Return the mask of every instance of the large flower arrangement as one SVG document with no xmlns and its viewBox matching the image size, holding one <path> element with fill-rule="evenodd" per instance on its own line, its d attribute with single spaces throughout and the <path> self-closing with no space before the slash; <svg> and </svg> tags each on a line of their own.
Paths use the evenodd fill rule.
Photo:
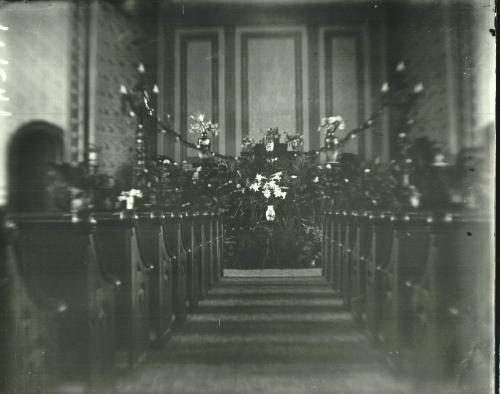
<svg viewBox="0 0 500 394">
<path fill-rule="evenodd" d="M 197 146 L 200 150 L 200 158 L 208 158 L 210 155 L 211 145 L 211 141 L 210 137 L 216 137 L 219 131 L 219 127 L 217 123 L 213 123 L 210 121 L 205 121 L 205 114 L 201 114 L 196 117 L 194 116 L 190 116 L 191 124 L 190 122 L 189 132 L 198 135 Z"/>
<path fill-rule="evenodd" d="M 249 187 L 249 189 L 255 192 L 261 192 L 267 203 L 275 203 L 275 202 L 286 198 L 287 192 L 283 190 L 288 187 L 280 185 L 282 178 L 283 173 L 284 172 L 280 171 L 268 177 L 260 174 L 256 175 L 254 180 Z"/>
</svg>

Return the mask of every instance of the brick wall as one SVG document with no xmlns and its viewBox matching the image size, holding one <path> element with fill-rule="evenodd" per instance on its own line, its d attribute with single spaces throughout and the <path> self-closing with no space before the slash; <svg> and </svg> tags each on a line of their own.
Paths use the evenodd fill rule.
<svg viewBox="0 0 500 394">
<path fill-rule="evenodd" d="M 427 136 L 442 144 L 450 155 L 456 154 L 463 146 L 467 145 L 467 135 L 471 132 L 472 126 L 471 112 L 472 108 L 471 83 L 472 66 L 471 37 L 474 27 L 471 23 L 470 16 L 472 5 L 466 2 L 458 3 L 449 2 L 403 3 L 394 2 L 387 7 L 387 41 L 389 74 L 400 60 L 405 62 L 411 80 L 424 82 L 425 92 L 415 107 L 413 118 L 416 124 L 412 133 L 416 136 Z M 393 138 L 399 132 L 393 128 L 392 133 Z"/>
<path fill-rule="evenodd" d="M 90 140 L 97 145 L 100 150 L 100 170 L 113 175 L 122 168 L 133 163 L 134 157 L 135 135 L 135 123 L 121 112 L 121 105 L 119 89 L 120 85 L 133 86 L 136 81 L 138 64 L 143 61 L 150 70 L 151 56 L 151 49 L 154 53 L 156 48 L 148 41 L 150 37 L 143 25 L 147 23 L 148 18 L 142 18 L 140 23 L 109 3 L 100 2 L 94 11 L 94 19 L 91 32 L 94 42 L 93 52 L 94 88 L 91 93 L 94 97 L 94 102 L 92 107 L 91 132 Z"/>
</svg>

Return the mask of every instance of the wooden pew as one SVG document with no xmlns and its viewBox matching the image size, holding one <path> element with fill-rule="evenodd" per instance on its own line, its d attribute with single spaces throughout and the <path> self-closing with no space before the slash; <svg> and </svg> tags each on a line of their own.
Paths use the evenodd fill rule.
<svg viewBox="0 0 500 394">
<path fill-rule="evenodd" d="M 490 241 L 491 237 L 490 221 L 487 217 L 473 214 L 445 214 L 433 216 L 428 222 L 430 241 L 424 261 L 424 269 L 419 279 L 411 284 L 412 301 L 411 312 L 415 317 L 412 321 L 412 343 L 415 357 L 414 364 L 421 375 L 432 381 L 446 379 L 451 379 L 469 392 L 486 392 L 489 378 L 489 366 L 492 362 L 491 327 L 493 323 L 492 310 L 488 301 L 493 293 L 492 277 L 493 269 L 493 260 Z"/>
<path fill-rule="evenodd" d="M 344 260 L 345 256 L 346 234 L 347 221 L 346 220 L 347 212 L 336 212 L 335 216 L 334 241 L 335 248 L 333 254 L 334 254 L 333 259 L 334 265 L 333 280 L 334 290 L 340 295 L 342 295 L 343 278 L 344 274 L 345 265 Z"/>
<path fill-rule="evenodd" d="M 202 254 L 201 248 L 197 238 L 196 228 L 199 224 L 198 218 L 199 214 L 197 212 L 193 213 L 185 212 L 183 216 L 182 227 L 183 245 L 185 245 L 187 254 L 187 269 L 186 273 L 187 283 L 187 291 L 189 308 L 193 308 L 196 307 L 199 301 L 200 293 L 199 273 Z"/>
<path fill-rule="evenodd" d="M 0 331 L 0 392 L 7 392 L 8 370 L 9 363 L 8 360 L 10 355 L 8 349 L 9 340 L 7 337 L 8 332 L 7 327 L 9 312 L 9 295 L 8 291 L 9 285 L 9 279 L 7 263 L 7 250 L 8 230 L 5 224 L 5 212 L 0 208 L 0 292 L 0 321 L 4 322 L 4 329 Z"/>
<path fill-rule="evenodd" d="M 355 216 L 353 225 L 355 226 L 355 238 L 351 256 L 352 271 L 351 280 L 351 310 L 354 317 L 361 322 L 366 322 L 366 268 L 365 264 L 370 251 L 371 239 L 371 226 L 369 226 L 369 214 L 366 212 Z"/>
<path fill-rule="evenodd" d="M 162 224 L 165 216 L 162 212 L 155 212 L 138 212 L 137 231 L 137 238 L 147 266 L 151 266 L 152 270 L 149 273 L 150 304 L 151 332 L 153 341 L 158 345 L 162 345 L 171 332 L 172 324 L 174 319 L 173 306 L 173 259 L 174 253 L 167 248 L 165 232 Z"/>
<path fill-rule="evenodd" d="M 182 230 L 182 214 L 172 212 L 165 214 L 162 225 L 168 251 L 172 253 L 173 265 L 173 279 L 174 277 L 173 288 L 174 320 L 176 324 L 183 322 L 187 316 L 188 305 L 187 292 L 187 273 L 188 255 L 183 241 Z"/>
<path fill-rule="evenodd" d="M 332 288 L 335 288 L 336 280 L 336 276 L 335 278 L 336 272 L 336 247 L 338 228 L 338 224 L 336 220 L 336 213 L 332 212 L 330 215 L 329 228 L 328 230 L 330 237 L 327 244 L 327 252 L 329 264 L 329 272 L 328 281 Z"/>
<path fill-rule="evenodd" d="M 393 362 L 397 365 L 402 366 L 407 365 L 410 357 L 411 346 L 410 342 L 412 322 L 414 316 L 411 312 L 411 293 L 410 288 L 417 278 L 421 277 L 425 266 L 426 254 L 430 237 L 426 222 L 427 216 L 420 214 L 391 215 L 392 239 L 389 260 L 381 269 L 382 304 L 379 311 L 382 322 L 382 327 L 379 333 L 379 339 Z"/>
<path fill-rule="evenodd" d="M 382 286 L 382 270 L 388 265 L 392 242 L 392 229 L 389 215 L 382 213 L 378 214 L 371 214 L 369 217 L 369 224 L 371 228 L 371 238 L 370 249 L 368 257 L 365 261 L 366 277 L 366 325 L 369 335 L 376 344 L 381 340 L 382 312 L 382 301 L 383 297 Z"/>
<path fill-rule="evenodd" d="M 9 319 L 7 325 L 10 347 L 8 392 L 21 393 L 55 392 L 66 384 L 78 385 L 89 392 L 98 392 L 100 387 L 111 377 L 113 370 L 115 316 L 114 307 L 116 291 L 121 282 L 109 275 L 97 255 L 93 238 L 93 229 L 88 222 L 69 215 L 43 215 L 32 214 L 12 216 L 9 221 L 10 235 L 6 250 L 6 260 L 8 280 Z"/>
<path fill-rule="evenodd" d="M 195 238 L 199 245 L 199 265 L 198 280 L 199 286 L 200 298 L 205 297 L 207 293 L 209 288 L 209 282 L 207 274 L 208 270 L 207 266 L 209 263 L 209 245 L 206 236 L 207 216 L 203 213 L 199 213 L 196 217 L 196 225 L 194 226 Z"/>
<path fill-rule="evenodd" d="M 213 276 L 214 269 L 213 267 L 215 263 L 213 239 L 213 229 L 211 217 L 211 212 L 203 212 L 204 219 L 203 230 L 203 237 L 202 239 L 205 246 L 205 260 L 204 275 L 206 287 L 206 292 L 214 285 Z"/>
<path fill-rule="evenodd" d="M 353 268 L 353 263 L 352 254 L 356 240 L 357 212 L 350 213 L 344 212 L 342 220 L 343 239 L 341 247 L 341 279 L 341 295 L 343 303 L 346 307 L 350 308 L 351 304 L 352 291 L 351 287 L 352 277 L 354 273 Z"/>
<path fill-rule="evenodd" d="M 331 212 L 325 212 L 322 217 L 321 223 L 322 239 L 321 249 L 322 263 L 322 276 L 328 281 L 330 277 L 330 265 L 329 244 L 331 236 L 330 229 L 331 216 Z"/>
<path fill-rule="evenodd" d="M 225 212 L 223 211 L 219 211 L 218 215 L 219 233 L 219 247 L 220 251 L 219 256 L 220 265 L 219 270 L 219 276 L 222 277 L 224 272 L 224 268 L 225 256 L 224 252 L 225 250 L 225 244 L 226 240 L 225 233 Z"/>
<path fill-rule="evenodd" d="M 133 211 L 123 211 L 119 213 L 96 213 L 91 215 L 91 220 L 96 224 L 95 241 L 99 257 L 104 261 L 108 270 L 122 282 L 122 288 L 118 295 L 116 305 L 117 327 L 115 336 L 117 341 L 116 363 L 119 368 L 130 368 L 135 366 L 144 359 L 150 344 L 149 287 L 149 273 L 153 270 L 153 266 L 146 266 L 144 257 L 137 238 L 137 226 L 138 217 Z"/>
<path fill-rule="evenodd" d="M 222 212 L 219 211 L 215 213 L 216 234 L 217 244 L 216 262 L 217 260 L 216 269 L 216 280 L 218 281 L 223 275 L 223 267 L 224 235 L 224 225 L 223 216 Z"/>
<path fill-rule="evenodd" d="M 218 281 L 219 277 L 218 242 L 219 242 L 218 235 L 218 230 L 216 214 L 214 212 L 210 212 L 209 217 L 209 224 L 210 232 L 209 230 L 210 238 L 210 259 L 211 263 L 210 270 L 210 282 L 212 286 Z"/>
</svg>

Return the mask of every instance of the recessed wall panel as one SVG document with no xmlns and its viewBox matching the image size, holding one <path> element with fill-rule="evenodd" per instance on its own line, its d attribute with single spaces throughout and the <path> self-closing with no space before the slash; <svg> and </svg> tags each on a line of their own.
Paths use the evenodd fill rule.
<svg viewBox="0 0 500 394">
<path fill-rule="evenodd" d="M 295 131 L 297 124 L 296 114 L 295 47 L 294 38 L 269 38 L 261 37 L 248 40 L 247 76 L 248 90 L 248 110 L 247 131 L 249 136 L 259 139 L 266 130 L 271 127 L 278 127 L 283 131 Z"/>
<path fill-rule="evenodd" d="M 358 46 L 358 39 L 354 36 L 338 36 L 332 37 L 326 41 L 327 48 L 326 53 L 327 66 L 326 73 L 327 91 L 326 106 L 327 114 L 339 115 L 344 118 L 346 125 L 346 129 L 338 133 L 341 138 L 350 130 L 359 126 L 361 120 L 360 115 L 362 97 L 360 93 L 360 80 Z M 344 151 L 354 153 L 358 153 L 358 140 L 348 143 Z"/>
<path fill-rule="evenodd" d="M 186 127 L 189 129 L 191 115 L 196 116 L 204 113 L 207 120 L 213 120 L 212 103 L 213 92 L 212 85 L 212 76 L 214 71 L 212 68 L 212 55 L 213 51 L 211 41 L 204 40 L 202 41 L 188 41 L 186 44 L 186 66 L 185 70 L 186 76 L 185 96 L 186 101 L 185 106 L 186 110 L 184 115 Z M 192 134 L 187 131 L 188 140 L 194 143 L 197 141 L 197 134 Z M 192 149 L 187 149 L 187 157 L 197 156 L 197 152 Z"/>
</svg>

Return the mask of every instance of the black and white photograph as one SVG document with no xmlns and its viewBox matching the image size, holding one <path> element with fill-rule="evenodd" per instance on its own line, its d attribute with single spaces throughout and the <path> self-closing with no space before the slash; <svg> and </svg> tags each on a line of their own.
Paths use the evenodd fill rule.
<svg viewBox="0 0 500 394">
<path fill-rule="evenodd" d="M 489 0 L 0 0 L 0 394 L 494 394 L 498 388 L 495 331 L 496 1 Z"/>
</svg>

